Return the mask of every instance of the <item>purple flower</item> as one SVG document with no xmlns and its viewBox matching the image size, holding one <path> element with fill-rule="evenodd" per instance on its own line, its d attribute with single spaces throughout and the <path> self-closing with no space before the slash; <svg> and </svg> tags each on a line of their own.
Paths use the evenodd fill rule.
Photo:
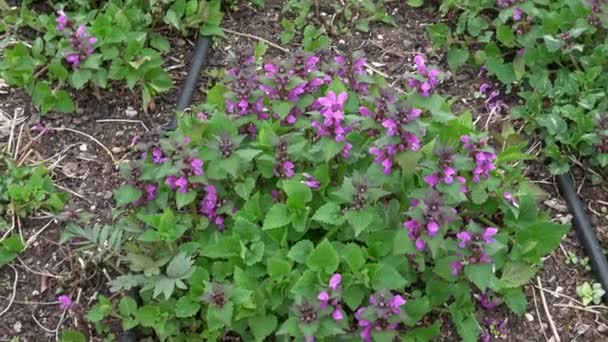
<svg viewBox="0 0 608 342">
<path fill-rule="evenodd" d="M 387 119 L 382 122 L 382 126 L 386 128 L 387 128 L 387 135 L 389 136 L 393 136 L 397 135 L 397 130 L 398 126 L 396 122 L 392 119 Z"/>
<path fill-rule="evenodd" d="M 80 62 L 80 57 L 78 54 L 74 53 L 71 53 L 66 56 L 66 61 L 71 65 L 74 70 L 79 68 Z"/>
<path fill-rule="evenodd" d="M 472 234 L 466 231 L 463 231 L 456 234 L 457 238 L 460 240 L 459 247 L 462 248 L 466 248 L 468 244 L 472 241 Z"/>
<path fill-rule="evenodd" d="M 203 170 L 202 169 L 203 163 L 200 159 L 196 158 L 191 160 L 190 164 L 194 174 L 198 176 L 202 175 L 203 174 Z"/>
<path fill-rule="evenodd" d="M 423 251 L 425 248 L 425 243 L 423 239 L 419 237 L 415 241 L 415 246 L 418 251 Z"/>
<path fill-rule="evenodd" d="M 330 296 L 327 291 L 323 291 L 318 294 L 317 299 L 322 302 L 329 302 L 330 298 Z"/>
<path fill-rule="evenodd" d="M 425 176 L 423 179 L 429 186 L 434 187 L 438 185 L 440 181 L 440 178 L 438 173 L 432 173 L 432 174 Z"/>
<path fill-rule="evenodd" d="M 291 178 L 295 173 L 294 172 L 294 165 L 292 162 L 288 160 L 283 163 L 282 166 L 284 172 L 284 176 L 287 178 Z"/>
<path fill-rule="evenodd" d="M 146 198 L 148 201 L 152 201 L 156 199 L 156 196 L 157 186 L 152 184 L 147 184 L 146 186 L 145 184 Z"/>
<path fill-rule="evenodd" d="M 372 113 L 368 108 L 361 106 L 359 109 L 360 114 L 366 117 L 371 117 L 372 115 Z"/>
<path fill-rule="evenodd" d="M 426 74 L 427 72 L 424 56 L 418 55 L 414 57 L 414 62 L 417 68 L 418 73 L 422 74 Z"/>
<path fill-rule="evenodd" d="M 440 228 L 439 224 L 437 222 L 433 221 L 429 221 L 427 224 L 427 232 L 430 237 L 432 237 L 436 235 Z"/>
<path fill-rule="evenodd" d="M 307 178 L 301 183 L 303 183 L 310 188 L 314 190 L 318 189 L 321 185 L 321 182 L 315 178 L 313 176 L 306 173 L 303 173 L 303 175 Z"/>
<path fill-rule="evenodd" d="M 326 119 L 335 120 L 341 121 L 344 117 L 343 107 L 348 97 L 348 93 L 343 92 L 337 95 L 331 90 L 326 97 L 322 97 L 316 100 L 323 107 L 321 112 L 325 117 Z"/>
<path fill-rule="evenodd" d="M 330 278 L 329 284 L 329 288 L 334 290 L 337 289 L 337 288 L 341 282 L 341 274 L 337 273 Z"/>
<path fill-rule="evenodd" d="M 60 295 L 58 298 L 59 305 L 60 309 L 65 310 L 70 309 L 74 304 L 71 298 L 67 295 Z"/>
<path fill-rule="evenodd" d="M 353 145 L 351 143 L 347 142 L 345 142 L 345 144 L 342 150 L 341 151 L 341 156 L 346 159 L 350 157 L 350 150 L 351 150 Z"/>
<path fill-rule="evenodd" d="M 452 177 L 456 174 L 456 170 L 451 167 L 446 167 L 443 172 L 444 176 L 444 181 L 446 184 L 450 184 L 452 183 L 454 178 Z"/>
<path fill-rule="evenodd" d="M 175 185 L 181 193 L 186 193 L 188 190 L 188 182 L 186 178 L 187 177 L 182 176 L 175 180 Z"/>
<path fill-rule="evenodd" d="M 343 319 L 343 315 L 341 309 L 338 307 L 337 309 L 336 307 L 332 313 L 332 317 L 335 321 L 339 321 Z"/>
<path fill-rule="evenodd" d="M 67 16 L 63 10 L 58 10 L 57 13 L 59 15 L 56 20 L 57 25 L 56 28 L 58 31 L 62 31 L 67 27 L 69 20 Z"/>
<path fill-rule="evenodd" d="M 394 295 L 391 300 L 391 301 L 390 305 L 393 310 L 394 313 L 398 315 L 401 311 L 400 307 L 406 303 L 406 300 L 400 295 Z"/>
<path fill-rule="evenodd" d="M 454 276 L 458 276 L 463 269 L 464 266 L 463 265 L 460 261 L 455 261 L 451 263 L 451 274 Z"/>
<path fill-rule="evenodd" d="M 158 147 L 153 147 L 152 150 L 152 161 L 156 164 L 161 164 L 168 160 L 168 158 L 166 158 L 162 150 Z"/>
<path fill-rule="evenodd" d="M 485 94 L 490 88 L 492 86 L 488 85 L 490 84 L 484 83 L 480 86 L 479 91 L 481 94 Z"/>
<path fill-rule="evenodd" d="M 518 21 L 521 20 L 523 14 L 523 10 L 521 8 L 517 7 L 513 9 L 513 19 L 514 21 Z"/>
<path fill-rule="evenodd" d="M 523 56 L 525 54 L 525 50 L 526 49 L 522 48 L 518 50 L 517 50 L 516 54 L 518 55 L 516 56 Z"/>
<path fill-rule="evenodd" d="M 482 233 L 481 238 L 488 244 L 490 244 L 494 242 L 493 235 L 494 237 L 497 233 L 498 231 L 499 230 L 493 227 L 489 227 L 485 229 L 486 230 Z"/>
<path fill-rule="evenodd" d="M 419 118 L 422 112 L 422 109 L 412 108 L 407 118 L 411 121 L 411 120 Z"/>
<path fill-rule="evenodd" d="M 512 205 L 516 207 L 518 207 L 518 205 L 513 195 L 509 192 L 506 192 L 506 190 L 503 194 L 504 197 L 507 202 Z"/>
</svg>

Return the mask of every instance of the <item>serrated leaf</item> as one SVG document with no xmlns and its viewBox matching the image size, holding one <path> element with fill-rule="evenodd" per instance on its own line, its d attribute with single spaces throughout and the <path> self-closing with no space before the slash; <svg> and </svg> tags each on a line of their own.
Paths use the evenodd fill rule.
<svg viewBox="0 0 608 342">
<path fill-rule="evenodd" d="M 249 319 L 249 326 L 254 336 L 256 342 L 264 342 L 265 338 L 269 336 L 273 333 L 277 326 L 278 322 L 276 316 L 272 315 L 267 315 L 265 316 L 257 317 Z"/>
<path fill-rule="evenodd" d="M 491 264 L 483 263 L 481 264 L 469 264 L 464 267 L 464 271 L 468 279 L 476 285 L 481 291 L 485 291 L 489 286 L 494 276 Z"/>
<path fill-rule="evenodd" d="M 185 318 L 194 316 L 200 308 L 200 304 L 196 302 L 192 301 L 191 297 L 186 296 L 182 296 L 175 304 L 175 309 L 176 317 L 181 318 Z"/>
<path fill-rule="evenodd" d="M 286 206 L 282 203 L 274 204 L 266 214 L 263 225 L 263 230 L 269 230 L 279 228 L 288 225 L 291 221 L 291 216 Z"/>
<path fill-rule="evenodd" d="M 470 54 L 467 48 L 463 47 L 464 48 L 453 48 L 448 51 L 447 58 L 448 65 L 451 70 L 455 71 L 459 69 L 466 63 L 470 56 Z"/>
<path fill-rule="evenodd" d="M 309 268 L 313 270 L 319 271 L 323 271 L 328 274 L 335 272 L 338 267 L 339 263 L 339 257 L 337 252 L 331 243 L 325 238 L 314 250 L 308 257 L 306 263 Z"/>
<path fill-rule="evenodd" d="M 140 198 L 142 194 L 141 190 L 130 185 L 125 185 L 118 190 L 115 194 L 116 205 L 120 207 L 121 206 L 132 203 Z"/>
<path fill-rule="evenodd" d="M 344 223 L 344 218 L 341 213 L 340 206 L 333 202 L 329 202 L 319 208 L 315 213 L 312 218 L 313 220 L 332 225 L 338 225 Z"/>
</svg>

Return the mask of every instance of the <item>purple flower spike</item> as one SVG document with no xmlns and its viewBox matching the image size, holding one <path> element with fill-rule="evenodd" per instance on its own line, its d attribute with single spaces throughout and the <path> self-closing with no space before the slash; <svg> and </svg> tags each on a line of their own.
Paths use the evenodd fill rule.
<svg viewBox="0 0 608 342">
<path fill-rule="evenodd" d="M 440 181 L 439 175 L 438 173 L 434 173 L 424 177 L 423 179 L 429 186 L 434 187 L 438 185 Z"/>
<path fill-rule="evenodd" d="M 396 295 L 392 297 L 391 302 L 390 304 L 393 309 L 393 312 L 396 314 L 400 314 L 400 307 L 406 303 L 406 300 L 400 295 Z"/>
<path fill-rule="evenodd" d="M 323 108 L 320 112 L 328 119 L 339 120 L 341 121 L 344 117 L 343 107 L 348 97 L 348 93 L 343 92 L 337 95 L 331 90 L 326 97 L 320 97 L 317 101 Z"/>
<path fill-rule="evenodd" d="M 65 310 L 70 309 L 74 304 L 71 298 L 67 295 L 60 295 L 58 298 L 59 305 L 60 309 Z"/>
<path fill-rule="evenodd" d="M 498 229 L 493 227 L 489 227 L 487 228 L 486 228 L 481 237 L 487 244 L 490 244 L 494 242 L 493 236 L 497 235 Z"/>
<path fill-rule="evenodd" d="M 421 239 L 423 238 L 417 238 L 415 242 L 415 246 L 418 251 L 423 251 L 425 248 L 425 244 L 424 240 Z"/>
<path fill-rule="evenodd" d="M 331 278 L 329 282 L 329 288 L 333 290 L 337 289 L 337 288 L 341 282 L 341 274 L 337 273 L 331 277 Z"/>
<path fill-rule="evenodd" d="M 285 161 L 282 166 L 283 166 L 284 174 L 286 178 L 290 178 L 295 174 L 294 171 L 294 164 L 290 161 Z"/>
<path fill-rule="evenodd" d="M 457 233 L 457 237 L 460 241 L 459 246 L 461 248 L 466 248 L 468 244 L 472 241 L 472 237 L 471 233 L 464 231 Z"/>
<path fill-rule="evenodd" d="M 186 178 L 186 177 L 181 176 L 183 177 L 179 177 L 175 182 L 175 185 L 179 190 L 182 193 L 186 193 L 188 190 L 188 182 Z"/>
<path fill-rule="evenodd" d="M 303 173 L 303 175 L 307 178 L 301 183 L 303 183 L 310 188 L 314 190 L 318 189 L 321 185 L 321 182 L 311 175 L 307 174 L 308 173 Z"/>
</svg>

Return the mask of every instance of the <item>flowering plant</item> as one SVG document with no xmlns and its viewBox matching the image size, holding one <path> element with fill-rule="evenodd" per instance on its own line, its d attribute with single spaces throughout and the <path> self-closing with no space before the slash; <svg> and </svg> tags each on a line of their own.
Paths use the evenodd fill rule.
<svg viewBox="0 0 608 342">
<path fill-rule="evenodd" d="M 287 59 L 265 63 L 253 57 L 241 59 L 209 93 L 206 101 L 193 113 L 184 114 L 176 131 L 162 135 L 156 133 L 134 142 L 140 157 L 123 168 L 127 184 L 115 193 L 121 209 L 124 247 L 116 251 L 121 265 L 131 271 L 111 281 L 113 292 L 138 287 L 144 303 L 139 306 L 128 296 L 117 305 L 124 329 L 139 326 L 163 340 L 171 337 L 216 339 L 222 336 L 237 334 L 244 340 L 263 341 L 268 335 L 289 336 L 308 341 L 361 338 L 365 341 L 392 341 L 396 336 L 423 342 L 439 334 L 441 321 L 435 309 L 446 306 L 461 337 L 467 341 L 508 331 L 507 321 L 477 319 L 478 315 L 504 303 L 519 316 L 525 312 L 526 302 L 522 287 L 541 265 L 541 258 L 558 246 L 568 227 L 552 223 L 536 207 L 536 189 L 521 176 L 522 145 L 508 145 L 496 151 L 487 136 L 475 130 L 470 113 L 452 114 L 449 102 L 434 89 L 442 73 L 427 65 L 422 55 L 416 58 L 417 70 L 431 70 L 436 81 L 420 87 L 414 82 L 406 95 L 389 88 L 384 80 L 366 73 L 363 56 L 339 56 L 321 52 L 311 55 L 299 53 Z M 431 78 L 430 72 L 418 74 L 414 70 L 413 79 Z M 99 307 L 90 319 L 95 322 L 103 320 Z M 104 298 L 105 314 L 112 312 Z"/>
<path fill-rule="evenodd" d="M 451 1 L 444 1 L 440 8 L 445 13 L 457 8 L 460 13 L 452 27 L 445 23 L 430 25 L 429 33 L 436 46 L 448 49 L 448 62 L 455 71 L 469 61 L 482 68 L 482 72 L 494 76 L 510 92 L 516 93 L 521 99 L 520 103 L 511 109 L 503 103 L 494 91 L 485 93 L 489 117 L 497 113 L 510 113 L 516 119 L 524 119 L 529 123 L 525 127 L 529 133 L 539 133 L 544 139 L 545 155 L 551 158 L 550 171 L 554 174 L 566 173 L 570 161 L 568 155 L 575 154 L 587 158 L 588 165 L 603 168 L 608 165 L 608 149 L 605 119 L 608 102 L 603 94 L 606 90 L 606 61 L 603 57 L 607 48 L 604 32 L 607 26 L 607 15 L 605 1 L 599 0 L 568 1 L 560 0 L 546 2 L 514 0 L 499 0 L 495 1 L 471 2 L 464 5 Z M 451 39 L 452 35 L 461 35 L 464 39 Z"/>
<path fill-rule="evenodd" d="M 31 44 L 25 41 L 18 41 L 13 47 L 6 49 L 0 62 L 0 77 L 10 85 L 23 87 L 32 97 L 32 101 L 44 113 L 51 111 L 69 113 L 76 110 L 70 90 L 80 90 L 88 86 L 106 89 L 116 82 L 124 82 L 130 90 L 138 89 L 141 95 L 143 108 L 153 107 L 153 97 L 173 87 L 169 72 L 164 70 L 162 54 L 167 53 L 171 47 L 170 41 L 153 30 L 163 24 L 182 32 L 197 27 L 204 35 L 222 35 L 219 25 L 222 17 L 219 0 L 188 1 L 187 9 L 183 1 L 164 1 L 151 7 L 141 2 L 129 2 L 125 5 L 122 1 L 102 1 L 98 9 L 87 8 L 87 2 L 79 2 L 63 9 L 57 8 L 55 13 L 35 13 L 25 2 L 22 8 L 6 12 L 5 23 L 15 25 L 15 31 L 22 25 L 27 25 L 36 32 L 41 32 Z"/>
</svg>

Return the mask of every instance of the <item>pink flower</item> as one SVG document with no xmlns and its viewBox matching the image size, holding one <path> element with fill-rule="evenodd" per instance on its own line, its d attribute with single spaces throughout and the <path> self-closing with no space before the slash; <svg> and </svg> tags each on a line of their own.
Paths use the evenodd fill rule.
<svg viewBox="0 0 608 342">
<path fill-rule="evenodd" d="M 192 160 L 191 160 L 190 164 L 195 175 L 199 176 L 203 174 L 203 170 L 202 169 L 203 163 L 200 159 L 196 158 Z"/>
<path fill-rule="evenodd" d="M 330 278 L 329 284 L 329 288 L 334 290 L 337 289 L 337 288 L 341 282 L 341 274 L 337 273 Z"/>
<path fill-rule="evenodd" d="M 306 173 L 303 173 L 303 175 L 307 178 L 301 183 L 303 183 L 310 188 L 314 190 L 318 189 L 321 185 L 321 182 L 312 176 Z"/>
<path fill-rule="evenodd" d="M 433 221 L 429 221 L 427 225 L 427 229 L 428 235 L 432 237 L 436 235 L 440 228 L 437 222 Z"/>
<path fill-rule="evenodd" d="M 290 178 L 295 174 L 294 171 L 294 164 L 290 161 L 285 161 L 282 166 L 284 171 L 284 174 L 286 178 Z"/>
<path fill-rule="evenodd" d="M 489 227 L 487 228 L 486 228 L 481 237 L 487 244 L 490 244 L 494 242 L 493 236 L 497 235 L 498 229 L 493 227 Z"/>
<path fill-rule="evenodd" d="M 56 28 L 57 28 L 58 31 L 62 31 L 67 27 L 69 19 L 63 10 L 58 10 L 57 13 L 59 15 L 56 20 L 57 24 Z"/>
<path fill-rule="evenodd" d="M 468 244 L 472 241 L 472 234 L 466 231 L 463 231 L 456 234 L 457 238 L 460 240 L 459 247 L 462 248 L 466 248 Z"/>
<path fill-rule="evenodd" d="M 60 309 L 65 310 L 70 309 L 74 304 L 71 298 L 67 295 L 60 295 L 58 298 L 59 305 Z"/>
<path fill-rule="evenodd" d="M 463 264 L 459 261 L 455 261 L 451 263 L 451 273 L 453 276 L 457 276 L 463 269 Z"/>
<path fill-rule="evenodd" d="M 343 107 L 348 97 L 348 93 L 343 92 L 337 95 L 331 90 L 326 97 L 322 97 L 316 100 L 323 107 L 321 112 L 327 119 L 331 119 L 341 121 L 344 117 Z"/>
<path fill-rule="evenodd" d="M 362 116 L 369 117 L 373 114 L 372 113 L 368 108 L 361 106 L 359 109 L 359 111 Z"/>
<path fill-rule="evenodd" d="M 517 7 L 513 9 L 513 19 L 514 21 L 518 21 L 521 20 L 523 14 L 523 10 L 521 8 Z"/>
<path fill-rule="evenodd" d="M 147 184 L 146 186 L 145 184 L 146 198 L 148 201 L 152 201 L 155 200 L 156 196 L 157 186 L 152 184 Z"/>
<path fill-rule="evenodd" d="M 503 194 L 504 197 L 507 202 L 512 205 L 516 207 L 518 207 L 518 205 L 513 195 L 509 192 L 506 192 L 506 190 Z"/>
<path fill-rule="evenodd" d="M 343 315 L 341 310 L 339 307 L 335 309 L 334 310 L 332 313 L 332 317 L 335 321 L 339 321 L 343 319 Z"/>
</svg>

